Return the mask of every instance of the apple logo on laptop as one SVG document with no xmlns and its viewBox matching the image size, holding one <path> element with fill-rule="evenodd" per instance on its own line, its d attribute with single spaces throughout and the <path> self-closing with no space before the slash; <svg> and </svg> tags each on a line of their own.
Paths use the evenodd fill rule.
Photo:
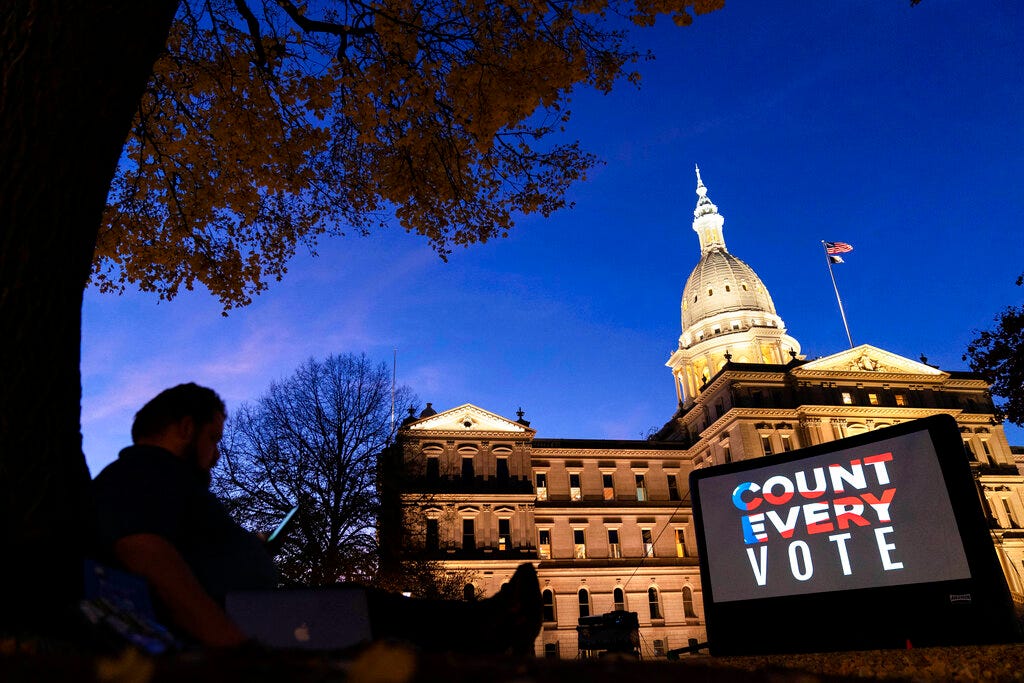
<svg viewBox="0 0 1024 683">
<path fill-rule="evenodd" d="M 304 622 L 294 629 L 294 636 L 296 641 L 303 643 L 310 642 L 310 633 L 308 625 Z"/>
</svg>

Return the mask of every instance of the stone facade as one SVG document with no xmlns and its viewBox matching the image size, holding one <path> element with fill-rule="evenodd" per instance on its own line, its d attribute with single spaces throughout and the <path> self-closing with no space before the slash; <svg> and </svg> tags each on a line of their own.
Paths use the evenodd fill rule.
<svg viewBox="0 0 1024 683">
<path fill-rule="evenodd" d="M 639 614 L 641 657 L 651 657 L 706 641 L 701 585 L 688 490 L 689 472 L 698 468 L 798 449 L 938 413 L 955 417 L 990 520 L 994 542 L 1015 601 L 1024 606 L 1024 476 L 997 419 L 984 381 L 971 373 L 947 371 L 866 344 L 812 361 L 801 357 L 799 343 L 788 334 L 763 284 L 750 267 L 726 251 L 721 218 L 698 175 L 698 201 L 694 224 L 703 254 L 684 288 L 680 345 L 668 360 L 680 402 L 674 415 L 649 441 L 539 439 L 524 419 L 512 420 L 468 404 L 436 414 L 431 407 L 403 422 L 395 448 L 385 460 L 391 489 L 385 497 L 398 516 L 382 526 L 382 543 L 395 560 L 425 557 L 472 576 L 471 592 L 488 596 L 498 591 L 521 561 L 533 562 L 538 568 L 545 608 L 544 628 L 537 642 L 537 655 L 578 657 L 577 619 L 623 609 Z"/>
</svg>

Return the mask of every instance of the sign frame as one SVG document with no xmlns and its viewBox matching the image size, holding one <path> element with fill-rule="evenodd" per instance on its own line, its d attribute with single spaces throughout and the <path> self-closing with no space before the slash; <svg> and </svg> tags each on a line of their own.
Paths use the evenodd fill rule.
<svg viewBox="0 0 1024 683">
<path fill-rule="evenodd" d="M 1022 634 L 981 502 L 981 493 L 970 468 L 956 421 L 950 415 L 935 415 L 795 451 L 693 470 L 689 477 L 710 654 L 715 655 L 742 655 L 1019 642 Z M 766 482 L 774 469 L 790 471 L 802 461 L 822 462 L 821 456 L 835 456 L 836 462 L 850 462 L 879 442 L 899 440 L 908 435 L 925 435 L 927 439 L 908 437 L 926 453 L 913 456 L 936 459 L 969 574 L 961 578 L 852 588 L 748 598 L 733 596 L 716 601 L 708 544 L 719 544 L 710 557 L 722 557 L 721 543 L 731 543 L 730 553 L 735 551 L 735 538 L 708 538 L 706 525 L 724 517 L 723 505 L 738 519 L 743 514 L 732 500 L 710 499 L 710 490 L 720 494 L 723 484 L 730 485 L 748 472 L 752 480 Z M 901 541 L 922 557 L 934 551 L 922 544 L 915 547 L 913 534 L 905 534 Z M 898 496 L 924 496 L 915 490 L 913 478 L 903 477 Z M 736 500 L 750 500 L 753 494 L 744 490 Z M 750 553 L 748 570 L 755 567 L 755 555 Z M 735 572 L 736 568 L 720 565 L 719 578 L 725 569 Z M 737 557 L 736 562 L 747 562 L 748 557 Z M 884 540 L 877 541 L 883 554 Z M 716 511 L 704 505 L 719 505 Z"/>
</svg>

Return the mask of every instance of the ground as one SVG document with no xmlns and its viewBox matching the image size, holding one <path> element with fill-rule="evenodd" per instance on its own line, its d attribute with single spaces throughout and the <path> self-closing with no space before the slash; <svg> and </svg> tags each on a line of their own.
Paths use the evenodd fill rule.
<svg viewBox="0 0 1024 683">
<path fill-rule="evenodd" d="M 587 660 L 562 660 L 464 657 L 422 653 L 400 646 L 379 645 L 353 659 L 315 654 L 261 651 L 192 653 L 153 659 L 128 651 L 113 657 L 94 657 L 42 651 L 16 652 L 9 645 L 0 658 L 0 680 L 16 682 L 89 681 L 116 683 L 155 683 L 177 681 L 221 683 L 226 681 L 321 683 L 564 683 L 569 682 L 608 683 L 694 683 L 732 681 L 776 683 L 811 683 L 818 681 L 902 680 L 907 681 L 997 681 L 1024 680 L 1024 644 L 777 656 L 716 658 L 704 656 L 688 657 L 676 662 L 617 659 Z"/>
</svg>

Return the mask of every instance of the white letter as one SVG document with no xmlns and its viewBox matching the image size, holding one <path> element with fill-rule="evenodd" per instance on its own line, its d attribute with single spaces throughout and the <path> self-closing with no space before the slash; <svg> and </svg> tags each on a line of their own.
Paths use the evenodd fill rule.
<svg viewBox="0 0 1024 683">
<path fill-rule="evenodd" d="M 790 538 L 793 534 L 799 516 L 800 506 L 794 506 L 789 509 L 786 521 L 784 523 L 780 516 L 775 510 L 771 510 L 766 513 L 766 516 L 783 538 Z"/>
<path fill-rule="evenodd" d="M 811 559 L 809 549 L 806 543 L 802 541 L 796 541 L 789 545 L 789 556 L 793 577 L 801 581 L 805 581 L 811 578 L 813 574 L 813 568 Z M 802 562 L 805 567 L 805 572 L 801 572 L 799 568 L 795 551 L 793 551 L 798 548 L 801 552 L 802 558 Z"/>
<path fill-rule="evenodd" d="M 755 557 L 753 548 L 746 549 L 754 574 L 755 580 L 759 586 L 764 586 L 766 582 L 766 575 L 767 547 L 764 545 L 759 546 L 760 554 L 760 563 Z"/>
<path fill-rule="evenodd" d="M 797 472 L 795 476 L 797 489 L 804 498 L 817 498 L 824 494 L 826 489 L 826 483 L 823 468 L 818 468 L 812 469 L 815 479 L 815 488 L 809 490 L 806 479 L 806 473 L 802 471 Z"/>
<path fill-rule="evenodd" d="M 782 505 L 788 502 L 792 498 L 794 490 L 794 485 L 789 479 L 781 475 L 776 475 L 769 478 L 764 484 L 762 488 L 762 493 L 764 500 L 773 505 Z M 782 489 L 782 495 L 775 495 L 771 490 L 780 486 Z"/>
<path fill-rule="evenodd" d="M 830 535 L 828 539 L 836 544 L 844 575 L 849 576 L 852 572 L 846 546 L 846 541 L 852 537 L 850 533 Z"/>
<path fill-rule="evenodd" d="M 841 493 L 845 490 L 843 485 L 844 481 L 850 484 L 854 489 L 861 490 L 867 487 L 866 479 L 864 474 L 863 467 L 860 460 L 851 460 L 851 468 L 848 472 L 839 464 L 833 464 L 829 466 L 829 472 L 833 489 L 837 493 Z"/>
<path fill-rule="evenodd" d="M 889 526 L 875 529 L 875 534 L 884 570 L 903 569 L 903 562 L 893 562 L 890 557 L 889 551 L 894 550 L 896 546 L 894 544 L 886 543 L 884 538 L 885 534 L 893 533 L 893 527 Z"/>
</svg>

